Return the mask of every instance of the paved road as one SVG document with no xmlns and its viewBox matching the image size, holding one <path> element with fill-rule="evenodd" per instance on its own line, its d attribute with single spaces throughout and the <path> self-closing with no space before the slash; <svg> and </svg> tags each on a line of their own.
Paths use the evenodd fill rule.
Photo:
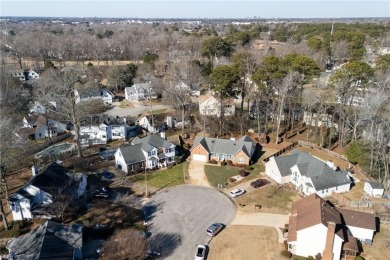
<svg viewBox="0 0 390 260">
<path fill-rule="evenodd" d="M 182 185 L 158 193 L 151 198 L 145 206 L 146 220 L 150 224 L 149 229 L 151 233 L 150 241 L 154 250 L 162 251 L 163 259 L 181 260 L 190 259 L 194 259 L 196 245 L 201 244 L 208 244 L 212 238 L 205 234 L 207 227 L 213 223 L 220 222 L 227 225 L 233 218 L 235 214 L 235 206 L 227 196 L 213 189 L 199 186 L 186 186 Z"/>
<path fill-rule="evenodd" d="M 121 103 L 114 103 L 112 108 L 104 113 L 114 117 L 118 116 L 121 117 L 131 116 L 132 117 L 138 118 L 138 115 L 141 114 L 146 111 L 150 110 L 150 106 L 144 106 L 139 103 L 135 102 L 134 104 L 133 102 L 134 107 L 128 108 L 120 108 L 119 105 Z M 153 110 L 157 110 L 170 108 L 170 106 L 166 105 L 153 105 Z"/>
<path fill-rule="evenodd" d="M 191 160 L 189 164 L 188 171 L 188 173 L 190 177 L 190 184 L 194 185 L 198 185 L 208 187 L 210 187 L 207 177 L 205 173 L 204 166 L 205 168 L 205 162 Z"/>
</svg>

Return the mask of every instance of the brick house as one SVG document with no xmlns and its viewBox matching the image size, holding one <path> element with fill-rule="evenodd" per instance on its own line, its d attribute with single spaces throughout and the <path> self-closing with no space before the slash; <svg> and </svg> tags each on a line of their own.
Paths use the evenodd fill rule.
<svg viewBox="0 0 390 260">
<path fill-rule="evenodd" d="M 231 160 L 234 164 L 241 165 L 250 165 L 252 157 L 255 151 L 256 145 L 249 136 L 244 136 L 237 140 L 202 137 L 196 137 L 193 146 L 191 150 L 191 156 L 193 160 L 208 162 L 211 160 L 221 161 L 226 160 Z"/>
</svg>

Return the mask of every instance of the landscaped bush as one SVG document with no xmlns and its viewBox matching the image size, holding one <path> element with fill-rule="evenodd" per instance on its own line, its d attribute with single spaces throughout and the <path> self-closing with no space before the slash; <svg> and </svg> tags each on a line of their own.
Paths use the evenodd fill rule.
<svg viewBox="0 0 390 260">
<path fill-rule="evenodd" d="M 226 160 L 226 164 L 230 166 L 234 165 L 232 164 L 234 163 L 230 160 Z"/>
<path fill-rule="evenodd" d="M 221 166 L 226 166 L 227 164 L 225 160 L 221 161 Z"/>
<path fill-rule="evenodd" d="M 229 178 L 229 182 L 232 183 L 236 182 L 236 179 L 234 178 Z"/>
<path fill-rule="evenodd" d="M 287 258 L 291 258 L 292 257 L 292 253 L 286 250 L 282 250 L 284 251 L 281 251 L 281 256 Z"/>
<path fill-rule="evenodd" d="M 218 162 L 214 159 L 213 159 L 208 162 L 211 164 L 218 164 Z"/>
<path fill-rule="evenodd" d="M 366 259 L 361 256 L 357 256 L 356 255 L 355 260 L 364 260 Z"/>
<path fill-rule="evenodd" d="M 245 171 L 247 170 L 241 169 L 239 170 L 239 174 L 241 177 L 245 177 L 249 175 L 249 172 Z"/>
</svg>

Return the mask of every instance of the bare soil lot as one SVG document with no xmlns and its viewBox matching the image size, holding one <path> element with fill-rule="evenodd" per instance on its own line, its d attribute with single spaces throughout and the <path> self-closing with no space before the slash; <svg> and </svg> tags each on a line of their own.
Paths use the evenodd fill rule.
<svg viewBox="0 0 390 260">
<path fill-rule="evenodd" d="M 270 227 L 252 226 L 229 226 L 215 237 L 213 239 L 210 244 L 210 249 L 208 259 L 213 260 L 217 260 L 222 259 L 226 260 L 257 259 L 267 260 L 280 259 L 280 251 L 283 250 L 283 245 L 277 242 L 278 237 L 275 228 Z"/>
</svg>

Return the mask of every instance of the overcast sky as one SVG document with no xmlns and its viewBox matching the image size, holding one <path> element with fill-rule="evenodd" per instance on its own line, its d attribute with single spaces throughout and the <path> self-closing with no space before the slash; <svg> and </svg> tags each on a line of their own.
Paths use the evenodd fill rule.
<svg viewBox="0 0 390 260">
<path fill-rule="evenodd" d="M 108 17 L 157 18 L 247 18 L 255 16 L 259 18 L 333 18 L 356 17 L 390 17 L 390 0 L 353 0 L 332 1 L 316 0 L 299 1 L 293 0 L 240 0 L 216 0 L 212 1 L 204 0 L 178 0 L 174 1 L 154 0 L 132 1 L 134 0 L 116 0 L 112 1 L 102 0 L 86 0 L 82 1 L 72 0 L 46 0 L 42 1 L 26 0 L 0 0 L 0 16 L 33 16 L 37 17 L 41 16 L 52 17 Z"/>
</svg>

